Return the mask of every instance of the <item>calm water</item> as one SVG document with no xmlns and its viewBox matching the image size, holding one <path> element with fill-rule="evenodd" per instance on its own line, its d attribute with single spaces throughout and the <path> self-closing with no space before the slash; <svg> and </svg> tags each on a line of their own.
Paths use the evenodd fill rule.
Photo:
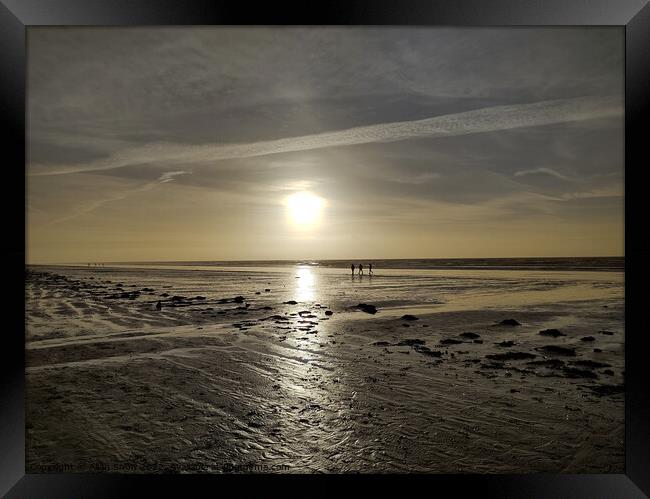
<svg viewBox="0 0 650 499">
<path fill-rule="evenodd" d="M 620 304 L 624 297 L 624 274 L 620 269 L 623 259 L 552 259 L 552 270 L 548 270 L 550 259 L 507 260 L 510 270 L 503 269 L 506 260 L 489 260 L 490 267 L 479 267 L 474 259 L 465 267 L 440 268 L 440 260 L 402 260 L 380 261 L 373 276 L 350 275 L 349 264 L 326 262 L 227 262 L 193 262 L 122 264 L 103 267 L 71 266 L 44 267 L 36 266 L 31 268 L 46 270 L 84 280 L 92 278 L 97 282 L 110 280 L 112 284 L 123 283 L 126 289 L 147 287 L 156 290 L 150 294 L 143 293 L 132 305 L 137 306 L 156 301 L 162 292 L 189 297 L 200 295 L 212 300 L 242 295 L 257 306 L 275 306 L 283 301 L 294 300 L 307 305 L 316 303 L 343 308 L 362 302 L 377 305 L 382 315 L 402 314 L 407 309 L 420 312 L 483 309 L 506 309 L 523 306 L 542 307 L 558 303 L 598 300 L 611 300 Z M 363 318 L 367 314 L 355 314 Z"/>
<path fill-rule="evenodd" d="M 348 269 L 352 263 L 356 265 L 372 263 L 375 269 L 432 269 L 455 268 L 518 269 L 563 270 L 615 270 L 622 271 L 624 267 L 624 257 L 558 257 L 556 258 L 490 258 L 426 259 L 385 259 L 375 260 L 369 259 L 353 261 L 347 260 L 268 260 L 246 261 L 201 261 L 137 262 L 123 262 L 132 265 L 190 267 L 281 267 L 301 265 L 308 265 L 314 267 L 322 267 Z"/>
</svg>

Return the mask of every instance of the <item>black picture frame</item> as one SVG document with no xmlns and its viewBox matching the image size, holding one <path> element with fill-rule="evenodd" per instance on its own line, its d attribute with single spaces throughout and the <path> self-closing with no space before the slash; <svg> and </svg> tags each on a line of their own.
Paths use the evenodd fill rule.
<svg viewBox="0 0 650 499">
<path fill-rule="evenodd" d="M 3 281 L 6 292 L 2 305 L 8 318 L 0 351 L 0 493 L 10 497 L 102 497 L 129 496 L 136 492 L 184 494 L 198 486 L 208 494 L 226 493 L 225 485 L 246 488 L 252 484 L 265 487 L 282 486 L 285 494 L 313 491 L 314 480 L 347 488 L 354 481 L 362 480 L 367 493 L 381 490 L 395 475 L 318 477 L 263 475 L 254 477 L 238 475 L 149 475 L 25 474 L 24 292 L 25 262 L 25 216 L 19 205 L 25 194 L 25 135 L 26 29 L 31 26 L 54 25 L 114 26 L 119 25 L 294 25 L 403 25 L 494 26 L 613 25 L 625 28 L 625 233 L 626 311 L 625 474 L 591 475 L 403 475 L 398 478 L 441 495 L 473 492 L 489 497 L 553 497 L 628 498 L 650 496 L 650 394 L 647 362 L 648 340 L 644 317 L 650 296 L 646 284 L 650 275 L 646 261 L 650 256 L 650 240 L 644 231 L 648 160 L 646 126 L 650 120 L 650 7 L 647 0 L 411 0 L 333 0 L 319 3 L 303 2 L 299 4 L 195 0 L 0 0 L 0 118 L 4 124 L 2 165 L 5 178 L 2 200 L 5 225 Z"/>
</svg>

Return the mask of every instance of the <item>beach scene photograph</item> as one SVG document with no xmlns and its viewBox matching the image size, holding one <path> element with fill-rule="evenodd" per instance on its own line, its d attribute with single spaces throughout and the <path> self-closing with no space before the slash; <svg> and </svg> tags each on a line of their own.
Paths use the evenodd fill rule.
<svg viewBox="0 0 650 499">
<path fill-rule="evenodd" d="M 478 28 L 448 27 L 209 27 L 28 27 L 27 32 L 25 339 L 26 473 L 425 473 L 430 474 L 625 473 L 624 29 L 620 27 Z"/>
</svg>

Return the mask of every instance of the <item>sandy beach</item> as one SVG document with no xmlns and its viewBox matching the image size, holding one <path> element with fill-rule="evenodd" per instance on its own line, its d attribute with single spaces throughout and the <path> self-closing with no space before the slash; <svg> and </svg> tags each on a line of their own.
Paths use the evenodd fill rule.
<svg viewBox="0 0 650 499">
<path fill-rule="evenodd" d="M 622 473 L 624 469 L 624 274 L 618 270 L 377 269 L 374 276 L 351 277 L 349 269 L 311 265 L 216 267 L 162 265 L 158 266 L 55 267 L 29 266 L 26 278 L 27 471 L 192 472 L 533 473 Z"/>
</svg>

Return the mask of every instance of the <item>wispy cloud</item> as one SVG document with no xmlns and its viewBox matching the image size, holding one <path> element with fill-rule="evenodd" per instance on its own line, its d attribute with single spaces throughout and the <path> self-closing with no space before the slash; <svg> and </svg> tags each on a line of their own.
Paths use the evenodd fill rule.
<svg viewBox="0 0 650 499">
<path fill-rule="evenodd" d="M 173 181 L 176 176 L 189 174 L 191 172 L 183 171 L 169 171 L 171 172 L 166 172 L 161 175 L 158 179 L 159 184 L 160 183 L 165 183 Z"/>
<path fill-rule="evenodd" d="M 622 113 L 622 103 L 620 97 L 585 97 L 545 101 L 527 104 L 498 106 L 418 120 L 386 123 L 351 128 L 309 135 L 248 143 L 193 145 L 154 143 L 127 149 L 105 158 L 80 165 L 28 165 L 29 174 L 33 176 L 66 174 L 105 170 L 141 164 L 190 163 L 242 158 L 308 150 L 373 143 L 391 142 L 411 139 L 445 137 L 537 126 L 617 116 Z"/>
<path fill-rule="evenodd" d="M 186 171 L 171 171 L 163 173 L 154 181 L 148 182 L 138 187 L 115 192 L 111 196 L 101 199 L 96 200 L 67 215 L 53 219 L 44 224 L 46 226 L 57 224 L 75 219 L 79 217 L 93 212 L 103 206 L 110 203 L 123 200 L 134 194 L 146 192 L 163 183 L 167 183 L 173 181 L 176 176 L 191 173 Z"/>
<path fill-rule="evenodd" d="M 522 176 L 538 174 L 546 174 L 563 180 L 570 181 L 574 179 L 565 175 L 553 169 L 544 167 L 540 167 L 540 168 L 518 171 L 514 173 L 514 176 Z"/>
<path fill-rule="evenodd" d="M 605 188 L 599 189 L 595 189 L 588 191 L 580 192 L 566 193 L 561 196 L 563 200 L 571 200 L 593 198 L 623 197 L 624 197 L 624 187 L 621 185 L 616 185 Z"/>
<path fill-rule="evenodd" d="M 391 182 L 408 185 L 415 185 L 425 183 L 439 178 L 442 176 L 436 172 L 426 172 L 417 175 L 411 176 L 386 176 L 385 179 Z"/>
</svg>

